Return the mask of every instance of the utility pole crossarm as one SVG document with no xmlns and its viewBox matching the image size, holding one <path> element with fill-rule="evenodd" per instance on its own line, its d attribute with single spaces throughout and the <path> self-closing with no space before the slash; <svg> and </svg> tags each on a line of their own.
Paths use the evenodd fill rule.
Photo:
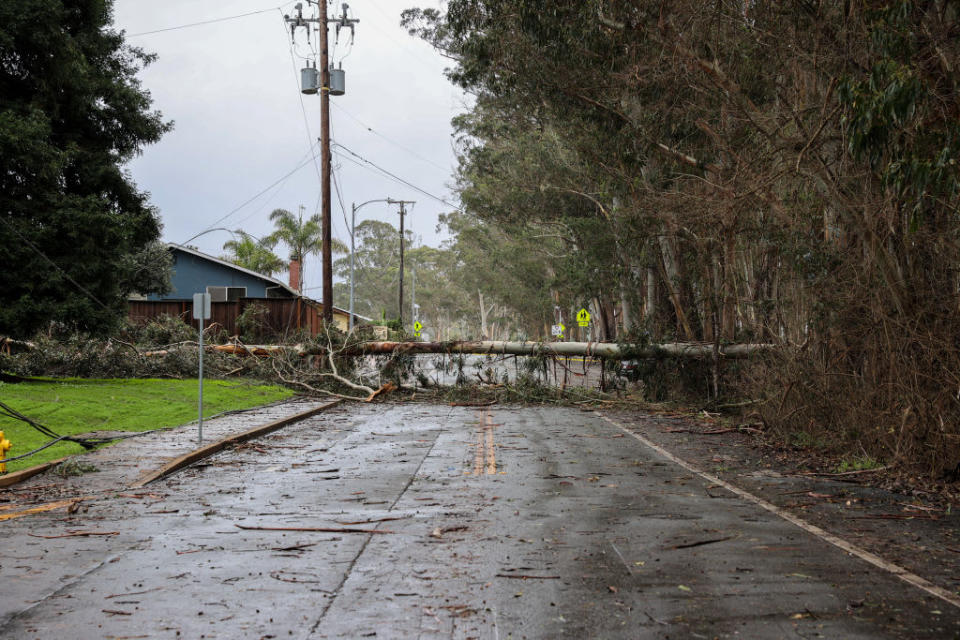
<svg viewBox="0 0 960 640">
<path fill-rule="evenodd" d="M 330 82 L 329 39 L 328 26 L 331 22 L 336 25 L 337 36 L 342 28 L 349 28 L 353 39 L 354 27 L 360 21 L 347 16 L 348 4 L 342 4 L 342 14 L 338 17 L 328 18 L 326 0 L 307 0 L 308 5 L 313 4 L 317 6 L 319 14 L 313 18 L 304 18 L 302 1 L 295 5 L 296 17 L 285 15 L 284 18 L 290 25 L 292 40 L 297 28 L 305 27 L 309 41 L 311 25 L 317 24 L 320 38 L 321 150 L 321 169 L 322 229 L 321 233 L 322 287 L 323 318 L 329 324 L 333 319 L 332 238 L 331 205 L 331 164 L 329 99 L 331 91 Z M 338 93 L 343 94 L 342 87 Z"/>
</svg>

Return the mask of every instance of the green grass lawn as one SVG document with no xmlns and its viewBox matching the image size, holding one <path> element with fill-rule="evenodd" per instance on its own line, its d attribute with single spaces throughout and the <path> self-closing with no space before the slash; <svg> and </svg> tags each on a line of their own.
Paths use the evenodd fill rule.
<svg viewBox="0 0 960 640">
<path fill-rule="evenodd" d="M 102 430 L 141 431 L 186 423 L 197 418 L 197 380 L 131 379 L 111 380 L 68 379 L 46 382 L 0 383 L 0 400 L 18 412 L 48 427 L 59 435 L 72 435 Z M 233 381 L 211 380 L 204 382 L 204 417 L 228 410 L 249 408 L 290 397 L 294 393 L 281 387 Z M 12 458 L 41 446 L 50 439 L 25 423 L 0 415 L 0 429 L 14 446 L 6 455 Z M 57 444 L 23 460 L 8 463 L 7 470 L 13 471 L 84 451 L 78 444 L 66 442 Z"/>
</svg>

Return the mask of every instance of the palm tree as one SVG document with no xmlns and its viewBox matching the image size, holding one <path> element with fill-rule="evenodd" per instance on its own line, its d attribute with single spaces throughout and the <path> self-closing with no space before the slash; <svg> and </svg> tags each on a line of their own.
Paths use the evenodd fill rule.
<svg viewBox="0 0 960 640">
<path fill-rule="evenodd" d="M 277 242 L 269 237 L 259 240 L 240 230 L 235 231 L 241 238 L 227 241 L 222 248 L 230 253 L 223 258 L 242 267 L 270 277 L 275 273 L 283 270 L 286 265 L 272 250 Z"/>
<path fill-rule="evenodd" d="M 272 243 L 282 242 L 290 249 L 290 259 L 300 261 L 300 281 L 298 285 L 299 290 L 303 292 L 303 275 L 305 271 L 304 264 L 307 255 L 320 253 L 322 248 L 322 222 L 319 214 L 315 214 L 305 221 L 302 218 L 303 207 L 301 207 L 299 216 L 294 216 L 290 211 L 283 209 L 275 209 L 270 215 L 270 219 L 274 224 L 276 230 L 267 237 Z M 332 238 L 331 245 L 331 253 L 346 253 L 349 249 L 341 242 Z"/>
</svg>

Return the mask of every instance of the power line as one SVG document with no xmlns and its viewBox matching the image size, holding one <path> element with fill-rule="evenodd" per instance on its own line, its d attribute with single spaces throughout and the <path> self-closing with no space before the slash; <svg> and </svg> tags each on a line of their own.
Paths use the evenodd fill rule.
<svg viewBox="0 0 960 640">
<path fill-rule="evenodd" d="M 461 208 L 423 189 L 387 170 L 367 159 L 341 144 L 333 141 L 332 146 L 339 147 L 363 162 L 375 168 L 387 176 L 407 186 L 428 197 L 456 210 L 461 211 Z M 343 158 L 349 161 L 349 158 Z M 355 162 L 353 164 L 360 164 Z"/>
<path fill-rule="evenodd" d="M 70 282 L 91 299 L 105 309 L 110 310 L 107 306 L 88 290 L 81 285 L 75 280 L 63 269 L 58 265 L 31 241 L 20 233 L 12 223 L 7 220 L 5 216 L 0 216 L 0 221 L 3 221 L 11 231 L 15 234 L 33 250 L 48 262 Z"/>
<path fill-rule="evenodd" d="M 281 5 L 260 10 L 234 15 L 171 27 L 136 33 L 127 35 L 126 37 L 136 37 L 171 31 L 217 23 L 269 12 L 280 9 L 285 5 Z"/>
<path fill-rule="evenodd" d="M 284 181 L 304 167 L 312 162 L 314 156 L 302 161 L 292 170 L 263 189 L 253 196 L 249 198 L 210 225 L 202 231 L 179 244 L 185 244 L 222 222 L 271 189 L 275 186 Z M 312 155 L 312 147 L 308 154 Z"/>
<path fill-rule="evenodd" d="M 300 80 L 298 76 L 296 62 L 294 55 L 294 43 L 291 39 L 291 44 L 289 48 L 291 62 L 294 82 L 300 104 L 303 121 L 308 144 L 319 182 L 322 184 L 321 170 L 316 161 L 316 154 L 314 150 L 315 145 L 313 136 L 310 128 L 302 93 L 300 90 Z M 286 36 L 286 18 L 281 15 L 281 25 L 284 31 L 285 38 Z"/>
<path fill-rule="evenodd" d="M 335 103 L 333 103 L 336 108 L 350 118 L 363 127 L 368 131 L 410 154 L 415 157 L 445 172 L 449 172 L 449 167 L 446 168 L 421 155 L 409 148 L 399 143 L 380 133 Z"/>
<path fill-rule="evenodd" d="M 339 183 L 337 172 L 339 170 L 339 166 L 336 171 L 331 171 L 331 174 L 345 224 L 350 236 L 352 237 L 353 231 L 350 224 L 347 219 L 346 214 L 345 207 Z M 333 123 L 331 118 L 331 137 L 334 137 Z"/>
</svg>

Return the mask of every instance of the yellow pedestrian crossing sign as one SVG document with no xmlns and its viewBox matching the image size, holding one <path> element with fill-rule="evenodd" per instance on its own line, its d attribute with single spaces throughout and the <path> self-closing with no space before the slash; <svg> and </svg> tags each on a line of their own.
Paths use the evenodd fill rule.
<svg viewBox="0 0 960 640">
<path fill-rule="evenodd" d="M 589 326 L 590 319 L 591 317 L 589 312 L 583 307 L 577 314 L 576 318 L 579 326 L 581 327 L 585 327 Z"/>
<path fill-rule="evenodd" d="M 421 322 L 417 320 L 414 324 L 414 333 L 415 337 L 421 337 L 421 333 L 423 326 Z"/>
</svg>

